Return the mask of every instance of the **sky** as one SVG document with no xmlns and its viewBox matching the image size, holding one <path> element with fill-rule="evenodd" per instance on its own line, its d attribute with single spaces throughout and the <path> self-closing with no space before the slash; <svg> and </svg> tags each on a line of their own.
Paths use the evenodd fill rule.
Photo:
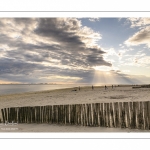
<svg viewBox="0 0 150 150">
<path fill-rule="evenodd" d="M 83 83 L 98 84 L 150 84 L 150 18 L 77 18 L 0 18 L 0 84 L 19 83 L 23 84 L 32 83 L 53 83 L 70 84 L 75 83 L 79 84 Z"/>
</svg>

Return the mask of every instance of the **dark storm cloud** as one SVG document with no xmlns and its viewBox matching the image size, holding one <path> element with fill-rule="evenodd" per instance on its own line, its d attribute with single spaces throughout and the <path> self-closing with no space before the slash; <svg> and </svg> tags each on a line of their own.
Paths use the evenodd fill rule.
<svg viewBox="0 0 150 150">
<path fill-rule="evenodd" d="M 69 24 L 65 24 L 65 20 L 61 20 L 54 18 L 50 19 L 39 19 L 39 23 L 36 30 L 35 29 L 35 33 L 43 37 L 47 37 L 51 39 L 54 39 L 60 42 L 62 46 L 62 49 L 66 49 L 67 51 L 71 52 L 71 56 L 73 54 L 80 55 L 80 52 L 83 52 L 87 54 L 86 63 L 88 64 L 92 64 L 93 66 L 93 60 L 91 63 L 90 60 L 92 59 L 89 59 L 90 55 L 97 54 L 101 55 L 99 58 L 99 62 L 101 63 L 95 64 L 94 63 L 95 67 L 97 65 L 106 65 L 110 66 L 111 64 L 107 62 L 102 58 L 102 54 L 106 53 L 99 48 L 98 47 L 92 48 L 87 47 L 83 40 L 87 38 L 85 33 L 85 36 L 78 34 L 77 30 L 81 29 L 80 28 L 79 23 L 78 24 L 76 19 L 74 19 L 70 20 Z M 65 60 L 64 62 L 66 62 Z"/>
</svg>

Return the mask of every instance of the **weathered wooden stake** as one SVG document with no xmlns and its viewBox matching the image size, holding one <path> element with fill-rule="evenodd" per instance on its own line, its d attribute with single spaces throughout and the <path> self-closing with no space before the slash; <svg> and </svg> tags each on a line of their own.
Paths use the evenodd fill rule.
<svg viewBox="0 0 150 150">
<path fill-rule="evenodd" d="M 5 122 L 4 110 L 2 108 L 1 110 L 3 122 Z"/>
<path fill-rule="evenodd" d="M 116 123 L 116 127 L 119 127 L 119 109 L 118 102 L 116 102 L 114 103 L 115 109 L 115 117 Z"/>
<path fill-rule="evenodd" d="M 112 103 L 113 116 L 114 127 L 116 127 L 116 121 L 115 110 L 114 103 Z"/>
<path fill-rule="evenodd" d="M 148 128 L 150 131 L 150 101 L 149 100 L 147 106 L 147 110 L 148 112 L 147 111 L 148 117 Z"/>
</svg>

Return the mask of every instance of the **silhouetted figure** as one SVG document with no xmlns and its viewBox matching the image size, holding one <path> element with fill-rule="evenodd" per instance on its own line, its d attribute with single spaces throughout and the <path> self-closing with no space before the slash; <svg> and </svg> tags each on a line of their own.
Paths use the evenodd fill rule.
<svg viewBox="0 0 150 150">
<path fill-rule="evenodd" d="M 105 86 L 105 90 L 108 89 L 106 85 Z"/>
<path fill-rule="evenodd" d="M 113 90 L 113 86 L 112 84 L 112 88 Z"/>
<path fill-rule="evenodd" d="M 79 87 L 79 92 L 80 90 L 80 85 Z"/>
<path fill-rule="evenodd" d="M 92 84 L 92 86 L 92 91 L 94 88 Z"/>
</svg>

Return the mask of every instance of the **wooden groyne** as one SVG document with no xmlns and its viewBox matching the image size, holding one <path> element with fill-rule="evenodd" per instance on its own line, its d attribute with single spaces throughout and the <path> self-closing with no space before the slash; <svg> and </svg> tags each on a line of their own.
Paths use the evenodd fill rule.
<svg viewBox="0 0 150 150">
<path fill-rule="evenodd" d="M 150 84 L 148 85 L 137 85 L 131 87 L 133 88 L 150 88 Z"/>
<path fill-rule="evenodd" d="M 7 122 L 28 123 L 38 123 L 59 124 L 64 124 L 87 126 L 112 127 L 119 128 L 143 129 L 149 130 L 150 128 L 150 101 L 145 101 L 143 102 L 124 102 L 102 103 L 83 104 L 63 105 L 53 105 L 49 106 L 19 107 L 7 108 L 1 109 L 2 119 L 0 120 L 4 123 Z"/>
</svg>

